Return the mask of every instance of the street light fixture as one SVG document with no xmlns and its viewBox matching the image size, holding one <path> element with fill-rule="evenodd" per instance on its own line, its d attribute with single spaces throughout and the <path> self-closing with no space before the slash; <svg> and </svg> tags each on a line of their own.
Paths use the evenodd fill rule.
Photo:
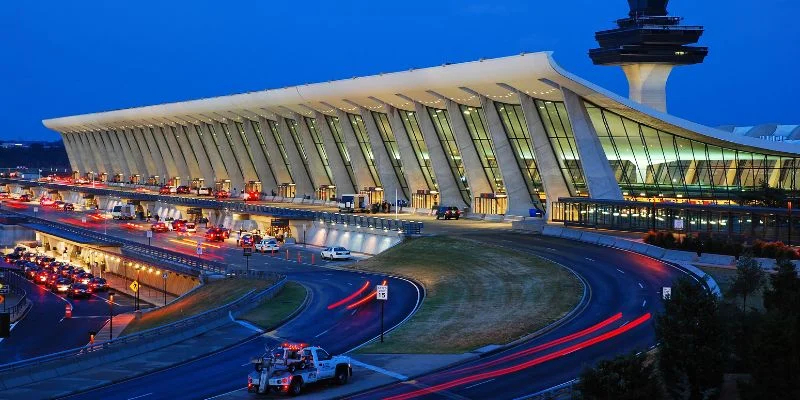
<svg viewBox="0 0 800 400">
<path fill-rule="evenodd" d="M 109 303 L 109 314 L 110 318 L 109 327 L 109 341 L 113 339 L 113 309 L 114 293 L 113 291 L 109 291 L 108 297 Z"/>
</svg>

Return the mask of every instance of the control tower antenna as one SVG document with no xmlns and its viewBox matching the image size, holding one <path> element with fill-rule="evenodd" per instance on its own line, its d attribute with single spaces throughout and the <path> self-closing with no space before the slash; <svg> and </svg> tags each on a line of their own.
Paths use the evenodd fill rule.
<svg viewBox="0 0 800 400">
<path fill-rule="evenodd" d="M 628 0 L 630 12 L 628 17 L 616 21 L 618 28 L 596 32 L 595 37 L 600 47 L 589 51 L 590 56 L 595 65 L 608 65 L 621 66 L 628 80 L 630 99 L 666 113 L 666 83 L 673 67 L 702 63 L 708 53 L 708 47 L 688 46 L 698 42 L 704 31 L 703 26 L 683 26 L 681 17 L 668 16 L 667 8 L 668 0 Z"/>
</svg>

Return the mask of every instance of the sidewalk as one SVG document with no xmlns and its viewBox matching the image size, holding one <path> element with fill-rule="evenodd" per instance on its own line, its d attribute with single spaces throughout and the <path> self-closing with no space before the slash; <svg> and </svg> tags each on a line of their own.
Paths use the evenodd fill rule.
<svg viewBox="0 0 800 400">
<path fill-rule="evenodd" d="M 113 321 L 113 335 L 112 339 L 119 338 L 122 332 L 127 326 L 135 317 L 134 313 L 130 313 L 120 314 L 114 316 Z M 95 343 L 103 342 L 109 340 L 109 320 L 104 325 L 98 332 L 95 337 Z"/>
</svg>

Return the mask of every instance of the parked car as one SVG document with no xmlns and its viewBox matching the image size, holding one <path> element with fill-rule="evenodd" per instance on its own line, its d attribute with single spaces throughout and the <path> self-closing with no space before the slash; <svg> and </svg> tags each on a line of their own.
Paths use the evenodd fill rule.
<svg viewBox="0 0 800 400">
<path fill-rule="evenodd" d="M 172 230 L 177 231 L 181 231 L 187 223 L 189 221 L 177 219 L 179 220 L 176 220 L 172 221 L 171 226 L 172 226 Z"/>
<path fill-rule="evenodd" d="M 230 197 L 230 193 L 228 191 L 224 190 L 218 190 L 214 192 L 214 197 L 217 199 L 227 199 Z"/>
<path fill-rule="evenodd" d="M 255 250 L 263 253 L 270 252 L 274 252 L 279 250 L 279 245 L 276 239 L 272 237 L 268 237 L 263 239 L 259 242 L 255 244 Z"/>
<path fill-rule="evenodd" d="M 177 187 L 166 185 L 162 186 L 159 190 L 159 194 L 173 194 L 178 193 Z"/>
<path fill-rule="evenodd" d="M 189 186 L 181 185 L 183 186 L 178 186 L 176 189 L 176 193 L 179 194 L 190 194 L 191 190 Z"/>
<path fill-rule="evenodd" d="M 339 259 L 351 259 L 350 251 L 343 247 L 328 247 L 321 251 L 321 258 L 324 259 L 334 260 Z"/>
<path fill-rule="evenodd" d="M 67 295 L 72 298 L 90 298 L 92 293 L 88 285 L 81 283 L 75 283 L 71 285 Z"/>
<path fill-rule="evenodd" d="M 64 203 L 62 209 L 65 211 L 74 211 L 75 209 L 74 205 L 71 203 Z"/>
<path fill-rule="evenodd" d="M 254 245 L 262 240 L 262 238 L 260 235 L 249 233 L 242 235 L 239 241 L 239 246 L 244 247 L 253 247 Z"/>
<path fill-rule="evenodd" d="M 214 190 L 210 187 L 202 187 L 197 189 L 197 195 L 200 196 L 211 196 L 213 191 Z"/>
<path fill-rule="evenodd" d="M 196 223 L 191 222 L 187 222 L 184 226 L 184 231 L 188 233 L 196 233 L 197 231 Z"/>
<path fill-rule="evenodd" d="M 436 219 L 446 219 L 444 220 L 454 219 L 458 220 L 461 216 L 461 212 L 458 207 L 452 206 L 438 206 L 436 214 Z"/>
</svg>

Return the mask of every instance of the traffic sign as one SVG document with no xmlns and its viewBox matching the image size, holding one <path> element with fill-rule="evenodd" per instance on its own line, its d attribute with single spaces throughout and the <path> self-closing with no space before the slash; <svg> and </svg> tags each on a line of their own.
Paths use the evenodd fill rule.
<svg viewBox="0 0 800 400">
<path fill-rule="evenodd" d="M 153 231 L 151 230 L 147 230 L 146 233 L 146 237 L 148 238 L 152 238 L 153 236 Z"/>
<path fill-rule="evenodd" d="M 38 213 L 38 209 L 39 211 L 38 207 L 34 207 L 33 210 L 34 213 Z"/>
<path fill-rule="evenodd" d="M 9 292 L 9 287 L 8 285 L 0 284 L 0 294 L 8 294 Z"/>
<path fill-rule="evenodd" d="M 669 300 L 671 297 L 671 287 L 663 287 L 662 290 L 662 295 L 664 300 Z"/>
<path fill-rule="evenodd" d="M 163 280 L 164 279 L 167 279 L 168 277 L 167 271 L 166 273 L 165 271 L 162 275 Z"/>
<path fill-rule="evenodd" d="M 196 252 L 197 255 L 201 255 L 203 254 L 203 250 L 202 246 L 198 243 L 197 247 Z"/>
<path fill-rule="evenodd" d="M 377 300 L 388 300 L 388 285 L 377 285 L 376 287 L 377 297 L 376 295 Z"/>
<path fill-rule="evenodd" d="M 138 281 L 134 281 L 130 284 L 130 288 L 131 288 L 133 292 L 138 292 L 139 286 Z"/>
<path fill-rule="evenodd" d="M 87 220 L 85 216 L 81 218 L 81 222 L 85 224 L 86 222 L 87 224 Z"/>
<path fill-rule="evenodd" d="M 243 256 L 248 257 L 252 256 L 252 254 L 253 248 L 248 246 L 247 247 L 243 247 Z"/>
<path fill-rule="evenodd" d="M 0 296 L 0 303 L 6 302 L 5 301 L 5 297 L 1 295 Z"/>
</svg>

